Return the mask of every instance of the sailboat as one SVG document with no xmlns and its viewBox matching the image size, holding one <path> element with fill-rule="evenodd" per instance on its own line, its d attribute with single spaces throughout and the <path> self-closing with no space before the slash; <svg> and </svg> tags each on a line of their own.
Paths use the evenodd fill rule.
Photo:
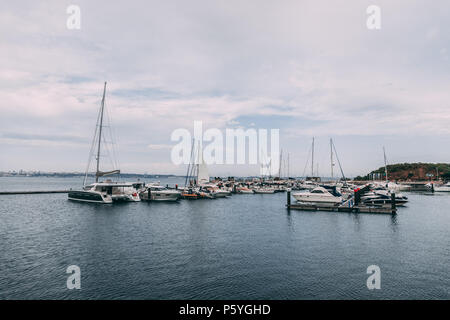
<svg viewBox="0 0 450 320">
<path fill-rule="evenodd" d="M 100 203 L 108 204 L 114 201 L 140 201 L 139 195 L 134 184 L 132 183 L 122 183 L 114 182 L 109 179 L 103 182 L 99 182 L 99 178 L 115 174 L 120 174 L 120 170 L 116 169 L 111 171 L 101 171 L 100 168 L 101 144 L 103 136 L 103 128 L 105 105 L 106 85 L 105 81 L 101 105 L 95 131 L 85 175 L 83 183 L 83 190 L 73 190 L 69 191 L 68 196 L 69 200 L 85 202 Z M 87 185 L 86 183 L 94 148 L 96 148 L 96 155 L 95 153 L 96 162 L 95 183 Z"/>
<path fill-rule="evenodd" d="M 198 192 L 201 198 L 223 198 L 231 195 L 231 191 L 224 189 L 216 184 L 210 182 L 210 178 L 208 170 L 206 163 L 203 158 L 203 151 L 200 142 L 198 144 L 197 156 L 196 173 L 196 179 L 198 188 Z"/>
</svg>

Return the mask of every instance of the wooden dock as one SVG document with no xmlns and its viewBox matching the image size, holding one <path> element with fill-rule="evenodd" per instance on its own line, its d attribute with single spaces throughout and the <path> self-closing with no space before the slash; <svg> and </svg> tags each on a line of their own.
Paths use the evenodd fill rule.
<svg viewBox="0 0 450 320">
<path fill-rule="evenodd" d="M 322 206 L 307 204 L 295 203 L 290 205 L 286 205 L 287 209 L 307 211 L 317 211 L 342 212 L 365 213 L 391 214 L 395 213 L 395 211 L 393 212 L 390 206 L 388 207 L 379 207 L 357 206 L 350 207 L 342 206 L 337 206 L 333 207 L 327 206 Z"/>
<path fill-rule="evenodd" d="M 69 190 L 36 190 L 32 191 L 0 191 L 0 195 L 11 195 L 30 194 L 46 194 L 63 193 L 67 193 L 71 191 Z"/>
</svg>

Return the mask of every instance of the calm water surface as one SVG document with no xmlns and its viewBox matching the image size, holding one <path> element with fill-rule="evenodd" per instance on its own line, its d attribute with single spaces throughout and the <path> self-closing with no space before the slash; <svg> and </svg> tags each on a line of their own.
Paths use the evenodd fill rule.
<svg viewBox="0 0 450 320">
<path fill-rule="evenodd" d="M 235 195 L 226 199 L 183 201 L 176 203 L 129 203 L 113 205 L 103 205 L 69 202 L 66 194 L 0 196 L 0 298 L 5 299 L 420 299 L 450 299 L 450 194 L 408 194 L 410 201 L 408 207 L 400 209 L 396 216 L 321 212 L 288 211 L 284 208 L 286 193 L 269 195 Z M 80 186 L 80 178 L 0 178 L 0 190 L 62 189 Z M 369 291 L 366 286 L 366 268 L 373 263 L 381 268 L 381 290 Z M 70 265 L 78 265 L 81 269 L 81 290 L 67 290 L 65 269 Z M 161 181 L 173 184 L 177 182 L 173 180 Z"/>
</svg>

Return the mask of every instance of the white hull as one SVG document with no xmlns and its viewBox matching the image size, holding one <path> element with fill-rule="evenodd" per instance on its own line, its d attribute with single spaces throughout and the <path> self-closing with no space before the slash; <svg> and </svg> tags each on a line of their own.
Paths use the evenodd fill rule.
<svg viewBox="0 0 450 320">
<path fill-rule="evenodd" d="M 324 205 L 329 205 L 333 206 L 342 203 L 343 200 L 342 197 L 333 195 L 324 188 L 322 187 L 318 187 L 310 192 L 306 192 L 294 193 L 293 196 L 297 201 L 304 203 L 312 203 Z"/>
<path fill-rule="evenodd" d="M 297 201 L 307 203 L 329 204 L 332 205 L 338 204 L 342 202 L 342 198 L 338 197 L 332 197 L 334 198 L 326 197 L 322 197 L 324 198 L 318 197 L 314 197 L 302 196 L 298 194 L 294 194 L 293 196 Z"/>
<path fill-rule="evenodd" d="M 252 191 L 257 194 L 271 194 L 275 193 L 275 190 L 271 189 L 259 189 L 261 190 L 256 189 Z"/>
<path fill-rule="evenodd" d="M 434 191 L 437 192 L 450 192 L 450 187 L 446 186 L 441 186 L 443 187 L 434 187 Z"/>
<path fill-rule="evenodd" d="M 171 202 L 177 201 L 181 196 L 181 194 L 179 191 L 167 190 L 150 190 L 143 193 L 141 193 L 141 196 L 142 200 L 150 201 Z"/>
<path fill-rule="evenodd" d="M 151 201 L 172 201 L 177 201 L 180 197 L 180 193 L 152 193 L 151 197 Z"/>
<path fill-rule="evenodd" d="M 214 197 L 219 198 L 224 198 L 231 195 L 231 193 L 227 191 L 213 191 L 212 194 Z"/>
</svg>

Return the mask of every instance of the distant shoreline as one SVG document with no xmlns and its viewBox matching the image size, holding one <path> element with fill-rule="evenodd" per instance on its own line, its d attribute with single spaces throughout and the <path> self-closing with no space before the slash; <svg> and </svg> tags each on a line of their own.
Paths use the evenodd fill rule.
<svg viewBox="0 0 450 320">
<path fill-rule="evenodd" d="M 83 177 L 86 175 L 83 173 L 69 173 L 59 172 L 51 173 L 47 172 L 43 173 L 12 173 L 0 172 L 0 177 L 58 177 L 62 178 L 73 177 Z M 162 178 L 179 177 L 183 177 L 183 176 L 171 174 L 148 174 L 126 173 L 121 173 L 120 176 L 123 177 L 129 177 L 152 178 Z M 88 177 L 96 177 L 92 174 L 88 174 Z"/>
</svg>

